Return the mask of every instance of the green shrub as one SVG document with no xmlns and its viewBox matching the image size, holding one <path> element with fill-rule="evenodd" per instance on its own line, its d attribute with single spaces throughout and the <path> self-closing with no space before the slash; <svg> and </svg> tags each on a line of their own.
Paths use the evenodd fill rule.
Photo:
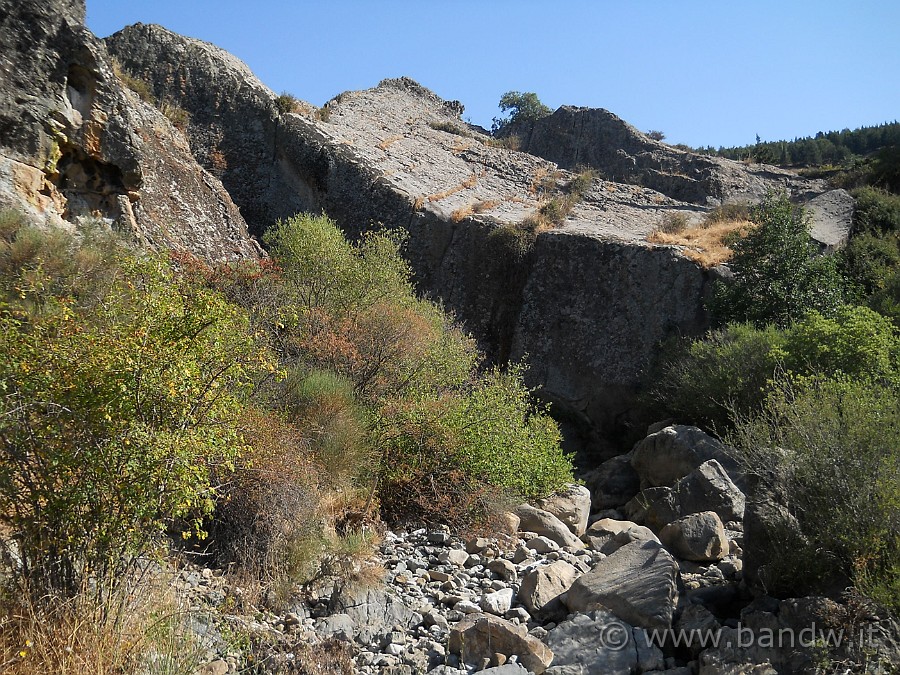
<svg viewBox="0 0 900 675">
<path fill-rule="evenodd" d="M 448 120 L 442 120 L 440 121 L 431 121 L 427 124 L 432 129 L 464 137 L 471 137 L 472 133 L 468 129 Z"/>
<path fill-rule="evenodd" d="M 114 585 L 131 563 L 174 519 L 187 519 L 190 527 L 200 526 L 196 516 L 211 508 L 214 491 L 209 478 L 210 466 L 232 461 L 243 445 L 232 423 L 255 367 L 266 367 L 250 334 L 245 316 L 216 293 L 179 283 L 164 259 L 125 257 L 95 303 L 83 304 L 70 291 L 73 280 L 67 277 L 68 260 L 60 262 L 62 271 L 57 277 L 42 265 L 20 267 L 11 280 L 8 259 L 3 262 L 5 284 L 27 290 L 0 309 L 0 386 L 5 394 L 0 401 L 0 518 L 19 547 L 21 562 L 18 570 L 32 592 L 74 594 L 84 589 L 89 578 Z M 59 252 L 83 250 L 56 231 L 45 236 Z M 28 239 L 30 250 L 47 250 L 40 233 L 20 230 L 14 243 Z M 14 246 L 6 249 L 4 258 L 19 249 Z"/>
<path fill-rule="evenodd" d="M 282 92 L 275 100 L 277 110 L 282 114 L 294 113 L 299 112 L 300 106 L 300 101 L 293 95 L 287 92 Z"/>
<path fill-rule="evenodd" d="M 483 521 L 499 501 L 544 496 L 571 480 L 571 463 L 561 452 L 558 426 L 544 411 L 535 408 L 517 370 L 504 373 L 492 369 L 467 391 L 399 402 L 389 407 L 378 423 L 378 436 L 383 449 L 380 496 L 386 518 L 390 521 L 412 519 L 467 524 Z"/>
<path fill-rule="evenodd" d="M 842 305 L 831 319 L 813 311 L 785 330 L 769 325 L 759 329 L 751 324 L 730 324 L 674 350 L 664 358 L 653 392 L 655 399 L 682 420 L 710 427 L 721 433 L 731 426 L 735 416 L 745 416 L 758 411 L 777 380 L 784 375 L 800 378 L 840 375 L 866 381 L 897 382 L 900 375 L 900 338 L 890 320 L 865 307 Z"/>
<path fill-rule="evenodd" d="M 900 447 L 896 442 L 900 419 L 900 399 L 896 388 L 865 380 L 817 379 L 799 385 L 782 384 L 773 393 L 760 413 L 741 418 L 728 440 L 752 474 L 756 475 L 767 492 L 782 496 L 791 514 L 798 520 L 803 538 L 793 537 L 785 548 L 777 537 L 772 541 L 763 578 L 770 593 L 791 595 L 828 592 L 833 583 L 849 578 L 861 592 L 889 606 L 894 612 L 900 610 L 900 456 Z"/>
<path fill-rule="evenodd" d="M 842 375 L 867 381 L 871 380 L 900 383 L 900 336 L 890 320 L 865 307 L 855 306 L 844 306 L 837 310 L 833 317 L 825 317 L 815 311 L 810 313 L 786 330 L 785 353 L 785 367 L 791 372 L 803 375 Z"/>
<path fill-rule="evenodd" d="M 688 342 L 685 347 L 677 348 L 665 360 L 653 390 L 654 398 L 681 420 L 705 426 L 721 433 L 730 426 L 733 413 L 737 411 L 745 414 L 757 409 L 764 400 L 772 381 L 783 369 L 785 335 L 773 326 L 757 328 L 750 324 L 735 323 L 712 332 L 703 338 Z"/>
<path fill-rule="evenodd" d="M 803 210 L 791 204 L 786 194 L 771 195 L 762 203 L 751 209 L 751 219 L 758 225 L 732 245 L 733 254 L 729 264 L 734 276 L 730 283 L 721 282 L 717 284 L 710 308 L 719 322 L 748 321 L 760 326 L 771 323 L 784 327 L 813 309 L 829 315 L 841 304 L 844 296 L 844 283 L 839 273 L 835 256 L 818 255 L 818 247 L 809 234 L 808 220 Z"/>
<path fill-rule="evenodd" d="M 864 233 L 877 234 L 900 233 L 900 196 L 875 187 L 867 186 L 853 191 L 856 202 L 853 221 L 855 233 L 860 234 Z"/>
</svg>

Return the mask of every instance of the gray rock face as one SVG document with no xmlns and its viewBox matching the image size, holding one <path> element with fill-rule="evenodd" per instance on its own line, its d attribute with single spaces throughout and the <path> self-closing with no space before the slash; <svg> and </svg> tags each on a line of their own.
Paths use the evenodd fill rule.
<svg viewBox="0 0 900 675">
<path fill-rule="evenodd" d="M 352 235 L 376 222 L 409 231 L 408 255 L 420 289 L 444 300 L 500 362 L 530 353 L 529 384 L 542 386 L 544 395 L 590 428 L 605 434 L 626 419 L 622 414 L 632 409 L 643 363 L 670 332 L 698 333 L 705 323 L 702 301 L 709 275 L 671 249 L 646 244 L 645 237 L 668 209 L 685 206 L 649 189 L 598 181 L 558 230 L 539 234 L 532 246 L 493 231 L 522 222 L 544 201 L 544 185 L 563 186 L 571 175 L 536 157 L 489 146 L 489 138 L 459 120 L 459 104 L 447 103 L 408 79 L 387 80 L 373 90 L 345 93 L 330 102 L 322 115 L 277 114 L 274 94 L 251 76 L 244 65 L 215 47 L 151 26 L 135 25 L 107 39 L 108 46 L 130 71 L 150 79 L 155 95 L 172 98 L 192 115 L 188 133 L 195 156 L 225 182 L 255 233 L 297 210 L 325 211 Z M 457 126 L 460 135 L 433 128 L 440 125 Z M 642 331 L 629 330 L 639 315 Z"/>
<path fill-rule="evenodd" d="M 678 565 L 669 553 L 658 543 L 651 541 L 636 541 L 621 548 L 599 562 L 590 572 L 579 577 L 567 593 L 564 601 L 571 612 L 580 613 L 599 608 L 608 610 L 624 621 L 643 628 L 670 628 L 678 596 L 677 589 Z"/>
<path fill-rule="evenodd" d="M 588 613 L 575 615 L 549 632 L 546 641 L 554 655 L 553 666 L 546 671 L 547 675 L 586 675 L 592 673 L 601 673 L 611 675 L 629 675 L 637 670 L 638 656 L 632 632 L 632 627 L 607 611 L 597 609 Z"/>
<path fill-rule="evenodd" d="M 444 101 L 407 78 L 387 80 L 371 90 L 342 93 L 318 112 L 306 105 L 304 114 L 278 113 L 275 95 L 251 75 L 245 65 L 213 46 L 151 26 L 134 25 L 114 35 L 106 43 L 129 71 L 149 79 L 157 97 L 169 97 L 192 114 L 187 132 L 194 154 L 206 168 L 222 178 L 255 233 L 262 231 L 277 219 L 301 210 L 327 213 L 353 236 L 376 222 L 409 232 L 407 254 L 420 290 L 443 301 L 500 363 L 529 354 L 527 381 L 577 427 L 577 434 L 600 451 L 603 437 L 632 427 L 641 410 L 635 397 L 644 364 L 654 355 L 661 341 L 674 332 L 697 334 L 707 325 L 703 302 L 712 275 L 683 257 L 676 248 L 647 244 L 646 237 L 672 209 L 700 214 L 703 209 L 646 187 L 596 179 L 559 228 L 520 238 L 514 228 L 563 188 L 573 175 L 534 155 L 497 148 L 481 131 L 460 121 L 461 105 Z M 758 181 L 771 186 L 783 178 L 776 170 L 771 177 L 761 168 Z"/>
<path fill-rule="evenodd" d="M 751 164 L 689 152 L 652 139 L 609 111 L 582 107 L 562 106 L 551 115 L 511 131 L 520 135 L 523 150 L 549 160 L 567 169 L 583 166 L 595 168 L 612 180 L 647 186 L 677 200 L 698 204 L 743 200 L 758 201 L 772 188 L 781 188 L 802 198 L 824 193 L 829 189 L 823 181 L 800 178 L 791 172 L 767 165 Z M 837 195 L 836 200 L 846 203 L 845 195 Z"/>
<path fill-rule="evenodd" d="M 247 233 L 245 221 L 221 184 L 198 166 L 185 139 L 156 108 L 141 101 L 114 76 L 105 47 L 83 27 L 84 4 L 75 0 L 44 2 L 1 0 L 0 5 L 0 66 L 5 74 L 0 86 L 0 206 L 21 209 L 38 222 L 59 226 L 83 217 L 98 217 L 150 247 L 182 249 L 212 260 L 257 256 L 260 252 Z"/>
<path fill-rule="evenodd" d="M 722 443 L 696 427 L 680 425 L 672 425 L 664 428 L 657 432 L 650 434 L 636 444 L 632 452 L 631 464 L 640 477 L 642 487 L 670 486 L 708 460 L 714 459 L 737 475 L 737 466 Z"/>
<path fill-rule="evenodd" d="M 591 493 L 585 486 L 570 484 L 558 492 L 548 497 L 537 501 L 536 505 L 540 508 L 551 513 L 561 520 L 578 537 L 585 532 L 591 508 Z"/>
<path fill-rule="evenodd" d="M 642 523 L 656 532 L 675 520 L 691 514 L 712 511 L 716 513 L 724 523 L 743 520 L 746 500 L 744 495 L 731 480 L 720 464 L 714 460 L 706 462 L 670 487 L 654 487 L 645 489 L 625 505 L 624 512 L 636 522 Z"/>
<path fill-rule="evenodd" d="M 708 562 L 720 560 L 728 554 L 729 546 L 723 523 L 717 514 L 711 510 L 686 516 L 668 524 L 660 530 L 659 538 L 669 551 L 680 558 L 693 561 Z"/>
</svg>

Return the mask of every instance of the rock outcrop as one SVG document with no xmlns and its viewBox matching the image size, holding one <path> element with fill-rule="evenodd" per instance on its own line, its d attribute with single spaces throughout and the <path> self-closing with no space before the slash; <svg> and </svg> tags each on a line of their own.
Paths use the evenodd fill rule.
<svg viewBox="0 0 900 675">
<path fill-rule="evenodd" d="M 804 201 L 830 191 L 839 202 L 852 205 L 852 200 L 843 190 L 829 191 L 823 182 L 800 178 L 792 172 L 765 164 L 750 164 L 696 153 L 655 140 L 605 109 L 563 106 L 550 115 L 535 121 L 511 127 L 507 133 L 519 135 L 522 150 L 551 161 L 568 170 L 583 166 L 595 168 L 610 180 L 649 187 L 676 200 L 702 205 L 739 201 L 759 201 L 770 189 L 782 189 Z"/>
<path fill-rule="evenodd" d="M 643 370 L 663 339 L 674 332 L 696 334 L 707 325 L 702 303 L 713 275 L 682 256 L 677 247 L 649 245 L 645 237 L 672 211 L 702 216 L 706 202 L 676 191 L 594 179 L 568 214 L 553 228 L 524 225 L 543 205 L 563 196 L 574 175 L 535 155 L 498 148 L 495 140 L 461 121 L 462 105 L 442 99 L 407 78 L 386 80 L 373 89 L 342 94 L 318 110 L 303 103 L 280 100 L 233 57 L 206 43 L 177 35 L 160 27 L 137 24 L 107 38 L 107 45 L 129 73 L 146 80 L 157 99 L 173 101 L 191 113 L 187 133 L 194 155 L 227 186 L 255 233 L 299 210 L 328 213 L 351 236 L 380 224 L 408 232 L 407 254 L 419 288 L 452 309 L 498 363 L 529 356 L 528 378 L 572 429 L 569 435 L 603 453 L 602 439 L 630 433 L 642 425 L 634 397 Z M 804 198 L 824 192 L 822 184 L 800 181 L 760 168 L 752 188 L 786 184 Z"/>
<path fill-rule="evenodd" d="M 259 255 L 259 249 L 248 235 L 242 216 L 221 184 L 196 163 L 185 138 L 161 112 L 124 87 L 114 73 L 105 46 L 84 27 L 84 0 L 59 0 L 43 3 L 0 0 L 0 143 L 0 206 L 22 210 L 38 222 L 60 227 L 84 217 L 99 218 L 149 247 L 183 249 L 215 261 Z"/>
</svg>

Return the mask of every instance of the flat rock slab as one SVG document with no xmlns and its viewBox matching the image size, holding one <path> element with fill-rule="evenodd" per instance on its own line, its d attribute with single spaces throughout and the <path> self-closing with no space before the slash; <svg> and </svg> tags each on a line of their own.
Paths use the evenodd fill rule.
<svg viewBox="0 0 900 675">
<path fill-rule="evenodd" d="M 671 627 L 672 619 L 678 597 L 677 588 L 678 565 L 675 560 L 659 543 L 652 541 L 635 541 L 624 546 L 599 562 L 592 571 L 579 577 L 566 594 L 565 603 L 571 612 L 580 613 L 598 609 L 605 609 L 615 614 L 618 618 L 635 626 L 652 629 L 657 628 L 663 629 Z"/>
<path fill-rule="evenodd" d="M 579 614 L 552 629 L 545 640 L 554 654 L 553 666 L 546 671 L 546 675 L 586 675 L 595 673 L 607 675 L 629 675 L 637 670 L 638 654 L 633 636 L 632 627 L 611 613 L 599 608 L 586 614 Z"/>
</svg>

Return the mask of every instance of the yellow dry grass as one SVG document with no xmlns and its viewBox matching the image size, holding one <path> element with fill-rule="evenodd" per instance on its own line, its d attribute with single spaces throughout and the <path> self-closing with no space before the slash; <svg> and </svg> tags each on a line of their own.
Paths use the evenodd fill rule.
<svg viewBox="0 0 900 675">
<path fill-rule="evenodd" d="M 394 135 L 387 138 L 378 143 L 377 147 L 383 151 L 385 151 L 393 144 L 403 138 L 403 135 Z"/>
<path fill-rule="evenodd" d="M 683 255 L 706 268 L 713 267 L 730 259 L 732 252 L 725 242 L 736 233 L 741 236 L 747 233 L 753 226 L 751 222 L 744 220 L 732 220 L 713 223 L 708 225 L 704 224 L 687 228 L 677 233 L 665 233 L 655 229 L 647 238 L 650 243 L 684 246 Z"/>
<path fill-rule="evenodd" d="M 501 203 L 500 200 L 485 200 L 477 203 L 472 207 L 473 213 L 481 213 L 493 209 Z"/>
<path fill-rule="evenodd" d="M 477 183 L 477 176 L 474 174 L 461 183 L 444 191 L 430 195 L 426 198 L 430 202 L 438 201 L 461 191 L 475 187 Z"/>
<path fill-rule="evenodd" d="M 451 214 L 451 220 L 456 223 L 460 222 L 465 218 L 473 213 L 473 205 L 468 205 L 454 210 Z"/>
</svg>

